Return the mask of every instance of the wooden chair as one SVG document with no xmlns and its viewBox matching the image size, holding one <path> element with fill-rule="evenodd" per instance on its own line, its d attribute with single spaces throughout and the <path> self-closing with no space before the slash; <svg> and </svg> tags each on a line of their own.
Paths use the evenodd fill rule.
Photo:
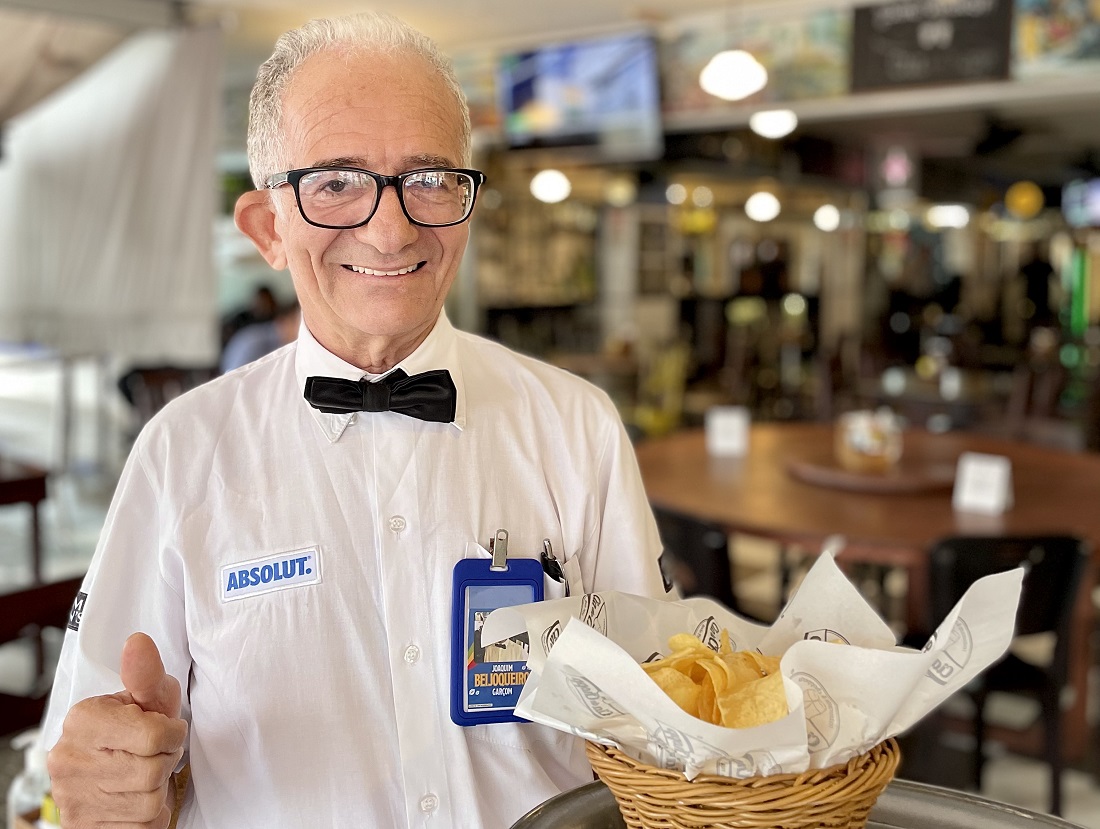
<svg viewBox="0 0 1100 829">
<path fill-rule="evenodd" d="M 35 676 L 31 687 L 26 694 L 0 692 L 0 734 L 8 734 L 36 725 L 42 718 L 49 690 L 51 673 L 46 669 L 41 635 L 43 629 L 49 627 L 66 629 L 83 576 L 34 586 L 0 595 L 0 645 L 24 639 L 32 641 L 36 656 Z"/>
<path fill-rule="evenodd" d="M 1091 451 L 1100 452 L 1100 371 L 1094 371 L 1092 375 L 1087 382 L 1087 389 L 1083 409 L 1083 437 L 1085 448 Z"/>
<path fill-rule="evenodd" d="M 207 366 L 185 367 L 166 365 L 154 366 L 134 366 L 118 380 L 118 389 L 132 408 L 132 424 L 128 431 L 127 438 L 132 441 L 148 421 L 171 400 L 185 392 L 217 376 L 217 367 Z"/>
<path fill-rule="evenodd" d="M 1016 422 L 1035 417 L 1046 418 L 1054 417 L 1058 412 L 1062 395 L 1069 381 L 1069 372 L 1056 359 L 1048 362 L 1036 363 L 1029 362 L 1020 364 L 1013 372 L 1011 389 L 1007 403 L 1005 416 L 1009 421 Z"/>
<path fill-rule="evenodd" d="M 677 585 L 684 596 L 707 595 L 735 611 L 740 612 L 732 586 L 732 578 L 727 535 L 721 528 L 691 517 L 655 507 L 654 512 L 663 545 L 668 577 Z"/>
<path fill-rule="evenodd" d="M 1050 662 L 1037 665 L 1011 653 L 974 679 L 964 690 L 974 704 L 973 726 L 975 741 L 974 782 L 980 792 L 984 762 L 985 704 L 991 692 L 1019 693 L 1038 698 L 1041 708 L 1046 760 L 1050 768 L 1050 812 L 1060 815 L 1062 800 L 1061 773 L 1064 764 L 1062 754 L 1061 699 L 1069 683 L 1069 660 L 1073 610 L 1088 560 L 1088 548 L 1079 538 L 1067 535 L 999 537 L 955 537 L 943 539 L 933 545 L 930 556 L 930 597 L 933 619 L 944 619 L 973 582 L 986 575 L 1023 566 L 1026 570 L 1016 624 L 1016 635 L 1055 634 L 1055 645 Z"/>
</svg>

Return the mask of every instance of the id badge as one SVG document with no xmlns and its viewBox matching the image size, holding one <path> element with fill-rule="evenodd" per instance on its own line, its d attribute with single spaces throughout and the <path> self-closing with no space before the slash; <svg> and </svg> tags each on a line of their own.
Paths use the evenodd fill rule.
<svg viewBox="0 0 1100 829">
<path fill-rule="evenodd" d="M 513 713 L 528 673 L 529 640 L 526 633 L 495 643 L 481 641 L 481 629 L 490 612 L 498 608 L 541 601 L 543 597 L 543 569 L 539 559 L 507 558 L 502 569 L 494 569 L 494 561 L 487 559 L 463 559 L 455 564 L 453 579 L 452 610 L 452 682 L 450 711 L 452 721 L 461 726 L 506 722 L 522 722 Z"/>
</svg>

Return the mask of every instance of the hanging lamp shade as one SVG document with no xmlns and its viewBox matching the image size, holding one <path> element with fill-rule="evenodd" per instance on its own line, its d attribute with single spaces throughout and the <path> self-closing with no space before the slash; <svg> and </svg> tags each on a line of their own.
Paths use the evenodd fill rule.
<svg viewBox="0 0 1100 829">
<path fill-rule="evenodd" d="M 571 182 L 564 173 L 556 169 L 544 169 L 535 175 L 530 182 L 530 190 L 533 196 L 540 201 L 550 204 L 561 202 L 571 194 Z"/>
<path fill-rule="evenodd" d="M 713 57 L 700 73 L 700 86 L 708 93 L 728 101 L 735 101 L 743 99 L 763 89 L 767 82 L 768 76 L 766 68 L 747 51 L 738 49 L 719 52 Z"/>
<path fill-rule="evenodd" d="M 798 121 L 796 113 L 788 109 L 777 109 L 754 112 L 750 117 L 749 122 L 750 129 L 756 134 L 769 139 L 776 139 L 784 137 L 792 132 L 797 127 Z"/>
</svg>

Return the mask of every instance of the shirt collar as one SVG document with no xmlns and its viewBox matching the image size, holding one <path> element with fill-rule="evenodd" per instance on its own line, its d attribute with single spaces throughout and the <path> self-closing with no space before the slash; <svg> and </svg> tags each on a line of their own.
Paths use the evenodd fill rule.
<svg viewBox="0 0 1100 829">
<path fill-rule="evenodd" d="M 464 428 L 466 420 L 466 396 L 458 354 L 456 331 L 448 320 L 445 311 L 441 311 L 436 323 L 425 339 L 414 352 L 396 365 L 391 371 L 400 368 L 409 375 L 436 369 L 449 370 L 457 391 L 455 419 L 451 425 L 460 430 Z M 303 320 L 300 325 L 295 358 L 295 373 L 299 389 L 304 389 L 306 377 L 318 375 L 358 380 L 366 376 L 366 372 L 334 355 L 317 342 Z M 353 414 L 335 414 L 325 413 L 311 407 L 303 396 L 302 405 L 309 407 L 314 419 L 331 442 L 337 441 L 353 418 Z"/>
</svg>

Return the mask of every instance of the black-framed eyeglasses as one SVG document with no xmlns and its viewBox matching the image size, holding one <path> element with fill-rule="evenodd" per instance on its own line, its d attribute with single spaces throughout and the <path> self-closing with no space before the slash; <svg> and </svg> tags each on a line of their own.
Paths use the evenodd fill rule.
<svg viewBox="0 0 1100 829">
<path fill-rule="evenodd" d="M 472 211 L 478 188 L 485 182 L 485 175 L 479 171 L 470 169 L 432 168 L 418 169 L 391 176 L 353 167 L 322 167 L 292 170 L 272 175 L 264 184 L 270 190 L 288 184 L 292 185 L 301 215 L 309 224 L 326 229 L 349 229 L 365 225 L 375 215 L 384 187 L 395 187 L 404 214 L 412 224 L 427 227 L 444 227 L 459 224 L 468 219 Z"/>
</svg>

